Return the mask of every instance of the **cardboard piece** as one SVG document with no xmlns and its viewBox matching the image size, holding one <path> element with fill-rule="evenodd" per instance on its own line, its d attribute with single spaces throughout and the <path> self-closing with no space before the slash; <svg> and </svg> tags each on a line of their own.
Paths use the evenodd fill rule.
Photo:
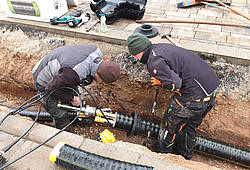
<svg viewBox="0 0 250 170">
<path fill-rule="evenodd" d="M 2 2 L 2 3 L 5 13 L 8 17 L 18 18 L 23 19 L 41 21 L 46 22 L 50 22 L 50 19 L 54 17 L 60 17 L 64 15 L 64 14 L 68 12 L 68 4 L 75 6 L 79 3 L 75 0 L 6 0 Z"/>
</svg>

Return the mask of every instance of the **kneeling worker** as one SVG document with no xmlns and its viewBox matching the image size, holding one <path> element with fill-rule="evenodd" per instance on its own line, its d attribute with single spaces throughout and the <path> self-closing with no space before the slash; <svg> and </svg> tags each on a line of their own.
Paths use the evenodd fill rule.
<svg viewBox="0 0 250 170">
<path fill-rule="evenodd" d="M 64 46 L 54 49 L 38 62 L 33 69 L 32 73 L 34 81 L 35 86 L 39 92 L 50 92 L 61 87 L 71 87 L 76 90 L 78 85 L 88 85 L 94 80 L 98 83 L 105 83 L 109 84 L 119 79 L 120 75 L 120 65 L 112 61 L 108 61 L 104 60 L 103 55 L 99 48 L 93 45 L 67 45 L 69 46 Z M 47 112 L 48 112 L 52 115 L 54 124 L 55 127 L 60 129 L 66 126 L 70 122 L 68 114 L 66 110 L 58 108 L 57 104 L 59 100 L 63 103 L 67 104 L 71 104 L 74 106 L 80 106 L 80 100 L 78 96 L 72 91 L 65 89 L 60 89 L 52 94 L 48 102 L 48 106 L 46 106 L 46 101 L 48 98 L 48 96 L 43 99 L 42 102 Z"/>
</svg>

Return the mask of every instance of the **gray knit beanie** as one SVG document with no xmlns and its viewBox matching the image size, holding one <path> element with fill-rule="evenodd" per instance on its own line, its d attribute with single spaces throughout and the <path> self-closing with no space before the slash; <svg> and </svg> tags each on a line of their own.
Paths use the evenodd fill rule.
<svg viewBox="0 0 250 170">
<path fill-rule="evenodd" d="M 144 35 L 137 32 L 135 32 L 127 38 L 127 43 L 129 51 L 132 55 L 134 55 L 138 54 L 143 51 L 149 46 L 152 44 L 150 40 L 145 36 Z"/>
</svg>

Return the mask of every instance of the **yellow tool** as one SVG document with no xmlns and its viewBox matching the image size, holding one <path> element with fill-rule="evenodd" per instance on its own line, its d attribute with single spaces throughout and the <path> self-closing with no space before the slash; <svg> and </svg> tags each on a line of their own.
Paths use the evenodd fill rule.
<svg viewBox="0 0 250 170">
<path fill-rule="evenodd" d="M 100 134 L 97 138 L 98 141 L 105 143 L 114 143 L 116 139 L 115 138 L 112 132 L 111 132 L 107 129 L 104 130 L 104 131 L 100 133 Z"/>
</svg>

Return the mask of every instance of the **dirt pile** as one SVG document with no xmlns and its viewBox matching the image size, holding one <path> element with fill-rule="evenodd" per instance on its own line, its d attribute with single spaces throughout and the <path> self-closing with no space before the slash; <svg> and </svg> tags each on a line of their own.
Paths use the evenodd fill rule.
<svg viewBox="0 0 250 170">
<path fill-rule="evenodd" d="M 149 79 L 150 78 L 144 66 L 137 63 L 132 58 L 127 52 L 127 48 L 123 46 L 81 39 L 72 38 L 40 32 L 24 32 L 21 30 L 7 30 L 3 28 L 0 31 L 0 86 L 1 90 L 0 95 L 1 96 L 0 104 L 16 107 L 35 94 L 36 91 L 34 87 L 31 73 L 34 66 L 40 59 L 50 51 L 55 48 L 63 45 L 78 44 L 84 43 L 97 45 L 102 51 L 106 55 L 111 59 L 120 63 L 122 70 L 122 74 L 121 79 L 111 85 L 101 86 L 94 83 L 88 87 L 96 97 L 101 107 L 106 107 L 110 108 L 114 111 L 118 111 L 129 114 L 135 111 L 139 113 L 143 118 L 148 118 L 148 113 L 153 102 L 155 92 L 155 88 L 150 86 Z M 250 149 L 250 100 L 249 96 L 250 90 L 250 67 L 229 64 L 221 61 L 209 63 L 215 69 L 222 82 L 218 90 L 218 96 L 216 108 L 208 114 L 203 123 L 198 129 L 199 133 L 202 135 L 214 138 L 229 143 Z M 164 90 L 157 105 L 155 121 L 159 121 L 164 113 L 169 100 L 172 94 Z M 86 96 L 86 100 L 91 104 L 92 101 Z M 195 157 L 194 160 L 201 161 L 205 161 Z M 79 129 L 77 133 L 81 133 Z M 209 164 L 213 165 L 213 161 Z M 174 157 L 172 160 L 178 158 Z"/>
</svg>

